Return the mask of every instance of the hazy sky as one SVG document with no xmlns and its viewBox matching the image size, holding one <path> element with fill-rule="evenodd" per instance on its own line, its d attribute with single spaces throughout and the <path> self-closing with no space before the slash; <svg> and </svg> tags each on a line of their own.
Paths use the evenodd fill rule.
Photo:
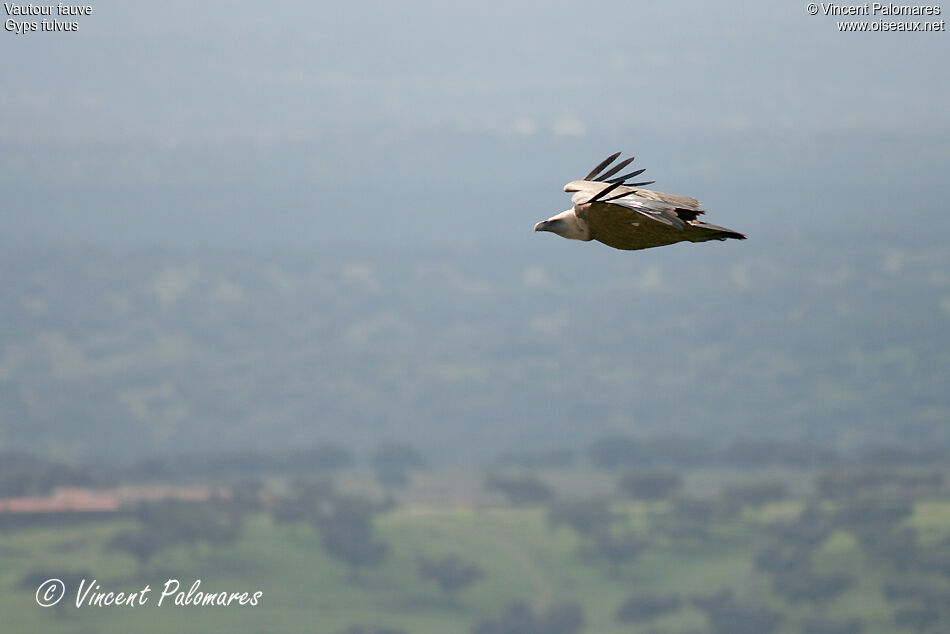
<svg viewBox="0 0 950 634">
<path fill-rule="evenodd" d="M 475 3 L 407 2 L 322 3 L 302 2 L 94 2 L 75 33 L 0 33 L 0 188 L 9 193 L 0 215 L 7 241 L 187 242 L 195 234 L 212 241 L 386 239 L 389 206 L 408 211 L 419 232 L 437 241 L 462 232 L 461 218 L 480 212 L 492 220 L 484 235 L 497 240 L 567 204 L 559 186 L 616 149 L 639 155 L 658 189 L 687 193 L 734 212 L 733 219 L 768 222 L 759 209 L 777 186 L 798 192 L 803 179 L 843 200 L 868 187 L 903 185 L 918 193 L 941 182 L 950 165 L 950 41 L 946 33 L 839 33 L 834 16 L 808 15 L 805 2 L 480 2 Z M 736 192 L 764 186 L 762 197 L 743 202 Z M 447 218 L 444 235 L 432 227 Z"/>
<path fill-rule="evenodd" d="M 818 431 L 827 421 L 861 421 L 866 410 L 904 422 L 948 411 L 937 394 L 948 365 L 938 336 L 947 320 L 946 238 L 950 230 L 944 183 L 950 171 L 950 43 L 947 33 L 841 33 L 833 16 L 809 15 L 806 2 L 417 2 L 89 2 L 94 13 L 78 18 L 79 32 L 0 33 L 0 249 L 13 264 L 0 285 L 17 304 L 10 319 L 44 351 L 44 327 L 76 333 L 76 349 L 95 351 L 99 334 L 82 315 L 102 313 L 137 334 L 124 317 L 111 314 L 101 288 L 122 284 L 150 286 L 146 245 L 201 247 L 211 278 L 259 261 L 231 247 L 300 248 L 304 272 L 336 261 L 361 271 L 384 262 L 412 263 L 439 249 L 457 252 L 461 278 L 515 285 L 523 271 L 541 271 L 550 285 L 486 299 L 453 298 L 410 267 L 393 266 L 385 300 L 347 315 L 342 324 L 410 317 L 421 306 L 448 307 L 470 339 L 434 318 L 437 351 L 466 341 L 458 358 L 431 356 L 430 371 L 470 359 L 502 329 L 512 342 L 546 296 L 550 309 L 539 323 L 569 336 L 580 356 L 546 339 L 525 351 L 496 349 L 485 388 L 506 396 L 493 401 L 464 381 L 457 400 L 421 381 L 433 401 L 467 417 L 474 402 L 491 421 L 520 412 L 546 425 L 545 399 L 510 391 L 508 356 L 543 354 L 549 375 L 533 376 L 559 405 L 558 379 L 576 370 L 578 358 L 605 359 L 598 396 L 624 377 L 636 377 L 643 396 L 590 397 L 599 409 L 659 422 L 697 420 L 707 401 L 672 397 L 656 368 L 688 358 L 710 394 L 738 394 L 728 405 L 745 417 L 775 410 Z M 562 186 L 617 149 L 636 156 L 657 189 L 702 199 L 710 221 L 747 234 L 748 240 L 627 253 L 532 232 L 533 224 L 569 206 Z M 320 339 L 339 340 L 339 330 L 321 324 L 322 286 L 295 293 L 287 315 L 299 310 L 321 323 L 301 339 L 319 363 L 278 383 L 298 345 L 262 344 L 269 363 L 224 378 L 257 386 L 298 385 L 309 395 L 316 371 L 328 367 Z M 261 321 L 245 326 L 247 306 L 214 323 L 214 333 L 234 327 L 251 342 L 282 335 L 278 312 L 264 301 Z M 48 260 L 58 285 L 46 326 L 34 320 L 32 291 L 28 263 Z M 209 367 L 188 356 L 179 369 L 240 367 L 249 357 L 227 342 Z M 416 366 L 416 351 L 400 352 L 409 339 L 396 336 L 376 349 L 397 368 Z M 165 389 L 167 367 L 144 356 L 136 389 Z M 341 381 L 386 395 L 390 381 L 354 366 Z M 89 374 L 89 391 L 65 392 L 69 408 L 98 403 L 96 374 Z M 187 333 L 196 312 L 185 307 L 169 331 Z M 892 355 L 908 360 L 901 384 L 889 380 Z M 674 348 L 639 324 L 665 324 Z M 114 259 L 103 250 L 48 248 L 92 244 L 124 252 Z M 429 411 L 410 401 L 403 418 L 412 422 Z M 590 328 L 590 305 L 603 309 L 601 326 Z M 209 398 L 204 392 L 182 402 L 199 409 Z M 668 292 L 675 300 L 664 304 L 643 294 Z M 189 251 L 157 250 L 176 263 Z M 384 248 L 397 251 L 396 258 L 372 260 Z M 576 421 L 566 409 L 559 414 L 566 429 Z M 252 265 L 235 283 L 257 279 Z M 220 399 L 218 414 L 241 400 Z M 26 347 L 17 359 L 43 358 Z M 339 359 L 360 361 L 343 347 Z M 344 406 L 360 412 L 358 397 Z"/>
</svg>

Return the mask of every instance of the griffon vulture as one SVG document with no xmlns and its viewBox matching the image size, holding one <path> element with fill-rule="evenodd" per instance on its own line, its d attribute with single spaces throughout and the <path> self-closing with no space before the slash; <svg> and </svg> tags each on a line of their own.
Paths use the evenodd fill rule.
<svg viewBox="0 0 950 634">
<path fill-rule="evenodd" d="M 689 197 L 664 193 L 640 188 L 655 181 L 627 183 L 628 179 L 636 177 L 646 170 L 640 169 L 616 177 L 612 177 L 633 161 L 631 157 L 604 171 L 621 153 L 610 156 L 594 168 L 584 179 L 570 182 L 563 189 L 568 192 L 575 192 L 572 197 L 573 208 L 565 211 L 535 225 L 535 231 L 549 231 L 565 238 L 586 241 L 595 240 L 620 250 L 638 250 L 671 244 L 682 241 L 701 242 L 710 240 L 745 239 L 744 234 L 697 220 L 698 215 L 705 213 L 699 201 Z"/>
</svg>

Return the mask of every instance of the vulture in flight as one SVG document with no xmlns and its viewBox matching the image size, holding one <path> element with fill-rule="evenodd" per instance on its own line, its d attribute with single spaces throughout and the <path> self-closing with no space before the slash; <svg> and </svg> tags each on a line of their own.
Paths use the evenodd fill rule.
<svg viewBox="0 0 950 634">
<path fill-rule="evenodd" d="M 701 242 L 710 240 L 745 239 L 743 234 L 698 220 L 698 216 L 704 212 L 699 201 L 690 197 L 670 194 L 639 188 L 655 181 L 626 182 L 646 171 L 641 169 L 613 177 L 633 161 L 632 157 L 622 161 L 610 169 L 606 169 L 621 153 L 617 152 L 598 164 L 584 179 L 570 182 L 563 189 L 568 192 L 575 192 L 572 197 L 573 208 L 556 215 L 535 225 L 535 231 L 548 231 L 569 239 L 586 241 L 595 240 L 620 250 L 638 250 L 671 244 L 682 241 Z"/>
</svg>

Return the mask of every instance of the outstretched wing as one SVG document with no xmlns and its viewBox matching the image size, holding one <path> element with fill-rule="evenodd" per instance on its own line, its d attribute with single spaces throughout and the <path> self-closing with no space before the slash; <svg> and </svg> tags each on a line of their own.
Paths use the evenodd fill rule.
<svg viewBox="0 0 950 634">
<path fill-rule="evenodd" d="M 617 249 L 636 250 L 666 245 L 688 239 L 688 226 L 676 217 L 674 213 L 658 206 L 664 204 L 653 201 L 640 201 L 625 200 L 625 204 L 621 205 L 614 202 L 596 202 L 575 206 L 575 213 L 587 226 L 592 238 Z"/>
<path fill-rule="evenodd" d="M 678 214 L 676 206 L 659 200 L 653 200 L 625 192 L 600 194 L 607 189 L 601 186 L 601 190 L 592 194 L 585 192 L 578 192 L 571 198 L 576 208 L 582 206 L 592 207 L 587 215 L 594 213 L 604 213 L 608 207 L 619 207 L 631 216 L 630 222 L 635 221 L 637 215 L 643 216 L 649 221 L 656 221 L 677 229 L 683 229 L 685 224 Z M 612 215 L 616 215 L 617 210 L 610 210 Z"/>
<path fill-rule="evenodd" d="M 678 216 L 684 220 L 692 220 L 704 212 L 700 202 L 694 198 L 640 188 L 656 181 L 627 182 L 628 179 L 633 178 L 643 173 L 646 169 L 639 169 L 617 177 L 612 177 L 615 173 L 623 169 L 633 161 L 632 157 L 621 162 L 608 170 L 604 171 L 608 166 L 620 156 L 620 151 L 606 158 L 599 164 L 582 180 L 573 181 L 564 186 L 564 190 L 568 192 L 586 192 L 593 198 L 599 192 L 612 185 L 617 186 L 609 192 L 619 195 L 630 194 L 638 198 L 667 203 L 674 206 L 678 211 Z M 600 200 L 603 196 L 595 199 Z"/>
</svg>

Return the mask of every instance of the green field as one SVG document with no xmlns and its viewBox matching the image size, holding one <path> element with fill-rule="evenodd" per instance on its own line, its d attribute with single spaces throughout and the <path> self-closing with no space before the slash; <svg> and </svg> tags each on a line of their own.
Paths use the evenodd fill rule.
<svg viewBox="0 0 950 634">
<path fill-rule="evenodd" d="M 248 515 L 238 541 L 215 547 L 202 543 L 163 550 L 143 570 L 130 556 L 104 548 L 110 536 L 132 524 L 130 519 L 60 528 L 6 529 L 0 549 L 0 608 L 4 631 L 17 632 L 343 632 L 355 625 L 392 628 L 415 634 L 467 633 L 479 619 L 499 614 L 507 603 L 520 599 L 540 610 L 566 599 L 582 603 L 587 632 L 608 634 L 623 632 L 709 632 L 706 616 L 687 599 L 731 587 L 736 597 L 785 612 L 779 633 L 798 633 L 803 619 L 816 615 L 834 619 L 860 618 L 866 634 L 948 630 L 945 619 L 933 630 L 900 629 L 891 621 L 895 605 L 882 599 L 882 583 L 893 572 L 885 563 L 864 555 L 856 540 L 846 531 L 836 530 L 813 552 L 813 569 L 853 574 L 856 582 L 837 598 L 818 607 L 807 602 L 788 603 L 773 593 L 770 576 L 756 570 L 752 560 L 771 521 L 799 514 L 801 503 L 788 501 L 745 511 L 738 518 L 716 523 L 702 540 L 665 538 L 657 522 L 667 511 L 666 502 L 616 505 L 624 523 L 651 537 L 651 547 L 637 559 L 615 570 L 592 556 L 589 546 L 568 527 L 551 528 L 543 508 L 483 508 L 479 510 L 401 506 L 376 517 L 377 537 L 390 544 L 390 554 L 381 566 L 361 570 L 355 579 L 347 567 L 324 553 L 319 537 L 309 524 L 274 524 L 267 514 Z M 105 591 L 134 592 L 147 584 L 153 589 L 148 605 L 76 608 L 76 588 L 69 588 L 60 605 L 43 609 L 35 603 L 33 587 L 24 587 L 23 577 L 37 570 L 91 573 Z M 434 584 L 419 579 L 414 560 L 419 555 L 456 554 L 479 565 L 486 575 L 449 601 Z M 259 606 L 212 607 L 156 605 L 162 585 L 170 578 L 179 579 L 183 590 L 200 578 L 202 591 L 264 592 Z M 618 607 L 633 593 L 675 593 L 683 597 L 682 609 L 645 624 L 619 624 L 616 619 Z M 950 502 L 919 502 L 907 523 L 936 544 L 948 537 Z M 930 580 L 945 585 L 946 578 Z"/>
</svg>

